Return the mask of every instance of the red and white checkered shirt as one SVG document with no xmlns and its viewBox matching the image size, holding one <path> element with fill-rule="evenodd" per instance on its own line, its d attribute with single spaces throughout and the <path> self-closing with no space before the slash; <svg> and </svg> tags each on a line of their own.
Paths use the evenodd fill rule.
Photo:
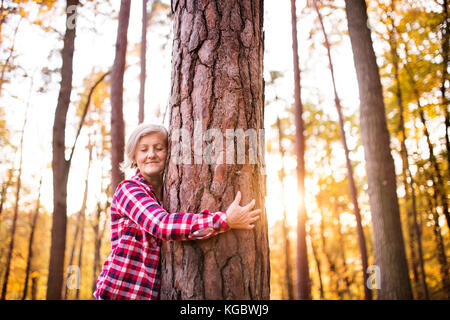
<svg viewBox="0 0 450 320">
<path fill-rule="evenodd" d="M 216 234 L 230 229 L 227 224 L 225 212 L 211 213 L 205 210 L 198 214 L 188 213 L 169 213 L 163 209 L 154 192 L 153 188 L 138 171 L 136 175 L 130 179 L 122 181 L 118 186 L 112 200 L 111 209 L 111 253 L 104 264 L 98 279 L 94 297 L 101 300 L 112 299 L 158 299 L 160 286 L 160 259 L 162 240 L 185 240 L 206 239 Z"/>
</svg>

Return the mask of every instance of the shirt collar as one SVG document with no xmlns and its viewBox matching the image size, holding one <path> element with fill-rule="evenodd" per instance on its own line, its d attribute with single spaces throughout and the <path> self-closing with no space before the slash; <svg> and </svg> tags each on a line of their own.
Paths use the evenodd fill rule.
<svg viewBox="0 0 450 320">
<path fill-rule="evenodd" d="M 153 192 L 154 190 L 154 189 L 151 185 L 144 177 L 140 172 L 138 169 L 135 175 L 132 179 L 136 180 L 142 183 L 143 183 L 148 186 L 152 189 Z"/>
</svg>

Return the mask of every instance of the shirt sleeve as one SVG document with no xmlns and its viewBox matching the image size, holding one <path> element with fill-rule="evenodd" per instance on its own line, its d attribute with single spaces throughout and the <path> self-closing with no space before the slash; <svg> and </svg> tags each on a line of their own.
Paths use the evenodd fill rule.
<svg viewBox="0 0 450 320">
<path fill-rule="evenodd" d="M 227 223 L 226 212 L 219 212 L 211 213 L 207 209 L 198 214 L 192 213 L 169 213 L 159 205 L 157 201 L 147 193 L 144 187 L 133 181 L 128 180 L 121 183 L 118 188 L 115 196 L 116 206 L 128 217 L 147 232 L 160 239 L 165 240 L 182 240 L 205 239 L 210 237 L 218 233 L 226 231 L 230 229 Z"/>
</svg>

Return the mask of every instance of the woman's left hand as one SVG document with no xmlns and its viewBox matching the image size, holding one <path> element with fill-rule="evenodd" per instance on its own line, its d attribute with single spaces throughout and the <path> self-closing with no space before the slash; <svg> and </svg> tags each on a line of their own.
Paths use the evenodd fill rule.
<svg viewBox="0 0 450 320">
<path fill-rule="evenodd" d="M 227 222 L 230 228 L 235 229 L 241 229 L 250 230 L 254 228 L 254 224 L 259 218 L 262 209 L 258 209 L 251 211 L 255 204 L 254 198 L 250 203 L 245 206 L 240 206 L 241 194 L 238 190 L 236 197 L 226 211 L 227 217 Z"/>
</svg>

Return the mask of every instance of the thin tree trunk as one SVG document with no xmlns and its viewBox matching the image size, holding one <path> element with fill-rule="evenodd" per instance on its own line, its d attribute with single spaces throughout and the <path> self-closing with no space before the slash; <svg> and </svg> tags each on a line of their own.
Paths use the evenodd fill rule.
<svg viewBox="0 0 450 320">
<path fill-rule="evenodd" d="M 336 265 L 328 251 L 326 239 L 325 234 L 325 224 L 324 220 L 325 216 L 324 216 L 320 200 L 316 203 L 318 204 L 321 216 L 320 229 L 320 233 L 321 245 L 322 251 L 326 259 L 328 265 L 329 285 L 330 289 L 333 285 L 333 283 L 336 283 Z"/>
<path fill-rule="evenodd" d="M 82 278 L 81 275 L 82 270 L 83 254 L 84 235 L 85 221 L 85 211 L 84 209 L 82 213 L 81 211 L 81 218 L 80 216 L 81 222 L 81 228 L 80 243 L 78 255 L 78 265 L 80 272 L 80 278 L 81 276 L 80 282 Z M 80 288 L 76 288 L 76 295 L 75 299 L 78 300 L 79 300 L 80 293 L 81 289 L 81 285 Z"/>
<path fill-rule="evenodd" d="M 22 20 L 22 17 L 21 17 L 14 31 L 13 40 L 11 47 L 9 51 L 9 54 L 4 63 L 0 71 L 0 97 L 2 94 L 3 85 L 5 81 L 5 74 L 13 58 L 16 40 L 16 36 L 18 32 L 19 27 Z M 1 38 L 1 29 L 0 32 L 0 43 L 2 43 Z"/>
<path fill-rule="evenodd" d="M 314 232 L 313 231 L 313 227 L 311 226 L 310 232 L 310 236 L 309 238 L 313 255 L 316 265 L 318 274 L 319 282 L 319 287 L 320 299 L 325 299 L 324 292 L 324 288 L 322 279 L 322 275 L 320 259 L 319 260 L 317 249 L 315 243 L 314 245 L 313 236 Z"/>
<path fill-rule="evenodd" d="M 368 275 L 366 271 L 368 267 L 368 258 L 365 237 L 361 219 L 361 215 L 357 197 L 357 192 L 353 172 L 353 168 L 350 159 L 344 127 L 344 120 L 339 96 L 337 92 L 334 70 L 331 55 L 331 48 L 328 39 L 327 33 L 325 29 L 320 11 L 316 0 L 314 0 L 313 4 L 317 13 L 324 38 L 324 44 L 327 50 L 328 59 L 334 92 L 336 109 L 337 109 L 341 140 L 344 149 L 350 193 L 353 206 L 353 210 L 356 220 L 356 226 L 362 266 L 362 273 L 363 275 L 362 279 L 364 291 L 364 296 L 366 300 L 372 300 L 372 293 L 366 284 L 367 283 Z"/>
<path fill-rule="evenodd" d="M 348 26 L 359 87 L 361 132 L 364 149 L 368 182 L 369 199 L 372 217 L 375 258 L 376 265 L 380 268 L 381 288 L 377 288 L 379 299 L 412 299 L 412 294 L 401 226 L 396 186 L 396 179 L 393 159 L 391 154 L 389 133 L 387 128 L 381 83 L 375 54 L 373 48 L 370 31 L 367 25 L 367 9 L 365 0 L 345 0 Z"/>
<path fill-rule="evenodd" d="M 293 52 L 294 80 L 295 116 L 295 124 L 296 128 L 295 141 L 295 147 L 297 159 L 297 183 L 299 198 L 297 224 L 297 298 L 301 300 L 307 300 L 311 299 L 311 294 L 309 268 L 306 240 L 306 224 L 307 216 L 305 204 L 305 190 L 304 185 L 305 173 L 305 169 L 304 152 L 305 154 L 304 128 L 302 116 L 303 112 L 303 106 L 301 98 L 301 83 L 298 50 L 296 9 L 295 0 L 291 0 L 291 20 L 292 24 Z"/>
<path fill-rule="evenodd" d="M 333 210 L 334 218 L 337 222 L 337 231 L 341 257 L 342 261 L 343 279 L 345 286 L 345 290 L 347 293 L 350 300 L 352 297 L 350 288 L 351 282 L 349 276 L 349 271 L 347 265 L 344 236 L 342 232 L 342 227 L 340 215 L 339 210 L 338 200 L 336 196 L 334 196 L 333 199 L 334 206 Z M 339 295 L 342 297 L 342 293 L 338 290 Z M 339 284 L 338 287 L 339 290 Z"/>
<path fill-rule="evenodd" d="M 1 197 L 0 204 L 0 218 L 1 216 L 3 211 L 3 207 L 6 197 L 7 191 L 10 186 L 12 183 L 13 171 L 15 171 L 11 168 L 9 169 L 8 170 L 7 178 L 6 182 L 3 182 L 2 185 Z"/>
<path fill-rule="evenodd" d="M 413 217 L 417 216 L 416 193 L 414 187 L 414 177 L 410 171 L 409 162 L 409 156 L 405 141 L 407 139 L 404 122 L 404 111 L 402 93 L 399 76 L 399 60 L 397 52 L 397 48 L 396 29 L 394 19 L 393 17 L 395 13 L 395 0 L 392 0 L 391 5 L 391 26 L 392 30 L 389 34 L 389 41 L 391 49 L 393 68 L 394 66 L 394 73 L 397 103 L 399 108 L 399 128 L 401 135 L 400 139 L 401 149 L 401 156 L 404 169 L 407 175 L 404 180 L 405 193 L 411 194 L 411 213 Z M 422 278 L 423 280 L 422 285 L 426 299 L 429 299 L 428 290 L 425 278 L 425 274 L 423 271 Z M 415 262 L 413 259 L 412 263 L 415 276 L 416 276 L 417 272 L 414 266 Z M 409 177 L 409 182 L 408 184 L 407 177 Z"/>
<path fill-rule="evenodd" d="M 73 237 L 72 246 L 70 252 L 69 260 L 68 262 L 68 266 L 72 266 L 73 264 L 78 237 L 80 230 L 81 211 L 79 211 L 76 220 L 76 225 Z M 68 296 L 68 291 L 69 289 L 67 285 L 64 288 L 64 300 L 67 300 Z"/>
<path fill-rule="evenodd" d="M 89 157 L 86 176 L 85 183 L 85 190 L 82 205 L 80 212 L 81 231 L 79 251 L 78 256 L 78 265 L 80 272 L 80 276 L 82 271 L 83 253 L 83 249 L 85 229 L 85 216 L 88 192 L 89 180 L 89 175 L 92 159 L 92 151 L 93 147 L 91 143 L 91 135 L 89 132 L 88 137 L 88 146 L 87 146 L 89 153 Z M 80 295 L 81 287 L 76 289 L 76 300 L 78 300 Z"/>
<path fill-rule="evenodd" d="M 39 278 L 38 276 L 31 278 L 31 300 L 35 300 L 37 299 L 38 283 Z"/>
<path fill-rule="evenodd" d="M 111 113 L 111 140 L 112 182 L 111 192 L 114 193 L 117 186 L 124 178 L 124 174 L 120 169 L 120 165 L 124 159 L 125 132 L 123 114 L 123 81 L 126 62 L 127 34 L 130 12 L 130 0 L 122 0 L 121 3 L 119 15 L 119 19 L 114 62 L 111 77 L 111 104 L 112 108 Z"/>
<path fill-rule="evenodd" d="M 170 102 L 171 112 L 168 156 L 164 189 L 164 204 L 169 212 L 198 212 L 205 208 L 211 211 L 226 210 L 239 189 L 242 194 L 242 204 L 255 198 L 257 207 L 264 210 L 253 231 L 231 230 L 207 240 L 182 242 L 178 241 L 163 242 L 161 268 L 161 299 L 268 299 L 270 294 L 269 284 L 270 274 L 267 220 L 264 208 L 265 180 L 262 174 L 264 156 L 261 147 L 264 121 L 263 116 L 264 95 L 263 68 L 263 1 L 239 0 L 214 0 L 198 2 L 172 0 L 174 40 L 172 58 L 172 85 Z M 182 162 L 173 151 L 180 143 L 178 129 L 183 129 L 183 149 L 189 148 Z M 206 141 L 208 132 L 214 135 L 214 160 L 209 159 L 207 152 L 212 151 Z M 235 136 L 239 147 L 249 152 L 249 157 L 235 159 Z M 249 134 L 249 145 L 243 145 L 238 132 Z M 249 164 L 250 150 L 259 155 Z M 227 150 L 223 153 L 223 137 L 227 138 Z M 251 132 L 255 133 L 255 140 L 250 138 Z"/>
<path fill-rule="evenodd" d="M 424 127 L 424 133 L 426 137 L 427 143 L 429 150 L 430 157 L 430 161 L 434 169 L 435 173 L 432 177 L 433 184 L 435 189 L 435 192 L 439 198 L 442 205 L 448 228 L 450 231 L 450 216 L 447 199 L 446 195 L 444 182 L 434 153 L 434 148 L 432 143 L 430 137 L 426 122 L 424 110 L 420 102 L 420 96 L 418 91 L 416 87 L 416 83 L 414 79 L 413 74 L 408 65 L 404 65 L 405 69 L 407 72 L 411 85 L 414 95 L 416 99 L 420 118 L 422 123 Z M 408 51 L 405 47 L 406 55 L 408 57 Z M 435 203 L 438 205 L 439 201 Z"/>
<path fill-rule="evenodd" d="M 106 218 L 101 229 L 100 226 L 100 222 L 102 210 L 100 200 L 97 204 L 97 208 L 96 213 L 95 222 L 93 226 L 94 236 L 94 253 L 93 270 L 93 274 L 92 291 L 95 291 L 96 287 L 97 278 L 101 268 L 100 263 L 100 257 L 102 241 L 105 228 Z"/>
<path fill-rule="evenodd" d="M 449 11 L 448 4 L 448 0 L 443 0 L 442 6 L 444 18 L 442 32 L 442 60 L 443 58 L 442 67 L 442 80 L 440 88 L 441 94 L 442 106 L 444 111 L 445 121 L 445 136 L 447 155 L 447 162 L 448 174 L 447 179 L 450 179 L 450 142 L 449 137 L 450 121 L 449 104 L 449 100 L 446 95 L 447 91 L 447 85 L 449 81 L 448 66 L 449 68 L 449 53 L 450 31 L 450 21 L 448 11 Z"/>
<path fill-rule="evenodd" d="M 279 178 L 282 186 L 283 194 L 283 220 L 282 224 L 284 249 L 285 263 L 285 279 L 288 295 L 288 300 L 294 300 L 294 289 L 292 280 L 291 275 L 292 274 L 291 267 L 290 243 L 289 234 L 289 228 L 287 224 L 287 214 L 285 206 L 286 202 L 284 198 L 285 193 L 285 189 L 284 180 L 286 176 L 284 166 L 285 150 L 282 144 L 283 139 L 284 135 L 281 126 L 280 120 L 277 116 L 277 124 L 279 143 L 279 148 L 281 159 L 282 164 L 279 173 Z"/>
<path fill-rule="evenodd" d="M 17 180 L 15 199 L 14 213 L 13 218 L 11 230 L 11 239 L 9 245 L 7 258 L 6 263 L 6 269 L 3 282 L 1 295 L 0 300 L 6 300 L 7 288 L 8 284 L 11 265 L 12 256 L 15 244 L 15 236 L 19 211 L 19 206 L 21 186 L 22 165 L 23 161 L 23 142 L 26 124 L 27 122 L 28 109 L 30 104 L 31 91 L 33 86 L 33 82 L 32 82 L 29 93 L 28 100 L 25 112 L 24 120 L 21 133 L 20 145 L 19 146 L 20 150 L 19 159 L 19 166 Z"/>
<path fill-rule="evenodd" d="M 146 70 L 146 62 L 147 40 L 147 22 L 148 18 L 147 13 L 147 6 L 148 0 L 142 0 L 142 31 L 141 36 L 140 59 L 140 65 L 141 69 L 140 74 L 140 82 L 139 105 L 139 123 L 142 123 L 144 120 L 145 95 Z"/>
<path fill-rule="evenodd" d="M 80 233 L 80 243 L 78 257 L 78 267 L 81 273 L 81 264 L 80 266 L 81 260 L 80 253 L 82 253 L 83 240 L 84 234 L 84 224 L 86 207 L 88 192 L 88 182 L 90 167 L 92 159 L 92 146 L 90 143 L 90 133 L 88 136 L 88 143 L 89 157 L 86 176 L 85 183 L 85 188 L 82 203 L 77 219 L 72 246 L 71 253 L 68 264 L 69 266 L 73 265 L 75 254 L 76 247 L 78 240 L 78 236 Z M 64 299 L 67 299 L 68 295 L 68 288 L 66 285 Z M 76 292 L 76 300 L 79 296 L 79 290 L 77 287 Z"/>
<path fill-rule="evenodd" d="M 417 218 L 417 211 L 413 217 L 414 229 L 416 236 L 417 240 L 419 261 L 420 267 L 422 286 L 426 299 L 429 299 L 429 295 L 424 264 L 424 259 L 422 241 L 422 230 Z M 408 66 L 405 63 L 404 67 L 407 72 L 411 85 L 413 91 L 416 99 L 419 112 L 420 118 L 424 127 L 424 131 L 426 136 L 430 154 L 430 160 L 433 161 L 434 157 L 433 147 L 430 140 L 425 119 L 423 109 L 420 102 L 420 98 L 415 83 L 412 73 Z M 407 56 L 409 54 L 406 52 Z"/>
<path fill-rule="evenodd" d="M 79 0 L 67 0 L 66 7 L 66 30 L 64 38 L 64 45 L 62 51 L 61 83 L 55 115 L 53 130 L 53 158 L 52 162 L 53 174 L 53 210 L 52 230 L 49 269 L 46 300 L 60 300 L 61 298 L 64 273 L 64 264 L 66 240 L 67 206 L 67 185 L 70 166 L 70 161 L 65 160 L 65 133 L 67 112 L 69 107 L 72 88 L 73 62 L 74 47 L 76 32 L 76 25 L 72 26 L 70 22 L 74 13 L 67 8 L 79 5 Z"/>
<path fill-rule="evenodd" d="M 410 257 L 411 267 L 413 272 L 413 276 L 416 288 L 420 286 L 420 277 L 418 269 L 418 260 L 416 254 L 416 245 L 415 247 L 416 239 L 416 235 L 414 231 L 414 221 L 411 221 L 413 217 L 413 214 L 409 208 L 410 197 L 409 192 L 407 177 L 406 168 L 406 163 L 403 150 L 402 149 L 400 153 L 402 160 L 402 177 L 403 183 L 405 190 L 405 194 L 404 198 L 406 210 L 407 219 L 408 243 L 410 253 Z M 424 294 L 425 296 L 425 289 Z"/>
<path fill-rule="evenodd" d="M 28 245 L 28 256 L 27 258 L 25 282 L 22 298 L 22 300 L 25 300 L 27 295 L 29 278 L 30 274 L 31 266 L 33 255 L 33 249 L 34 235 L 36 228 L 38 218 L 39 214 L 40 204 L 40 199 L 42 180 L 42 176 L 40 179 L 38 191 L 38 195 L 37 199 L 36 208 L 33 216 L 31 226 L 31 230 Z"/>
<path fill-rule="evenodd" d="M 431 198 L 427 196 L 427 198 L 431 212 L 433 227 L 433 232 L 435 237 L 436 245 L 436 252 L 437 258 L 439 262 L 443 289 L 448 299 L 450 300 L 450 277 L 449 268 L 445 251 L 444 242 L 442 237 L 441 230 L 439 223 L 439 216 L 436 210 L 435 206 L 433 206 Z"/>
</svg>

